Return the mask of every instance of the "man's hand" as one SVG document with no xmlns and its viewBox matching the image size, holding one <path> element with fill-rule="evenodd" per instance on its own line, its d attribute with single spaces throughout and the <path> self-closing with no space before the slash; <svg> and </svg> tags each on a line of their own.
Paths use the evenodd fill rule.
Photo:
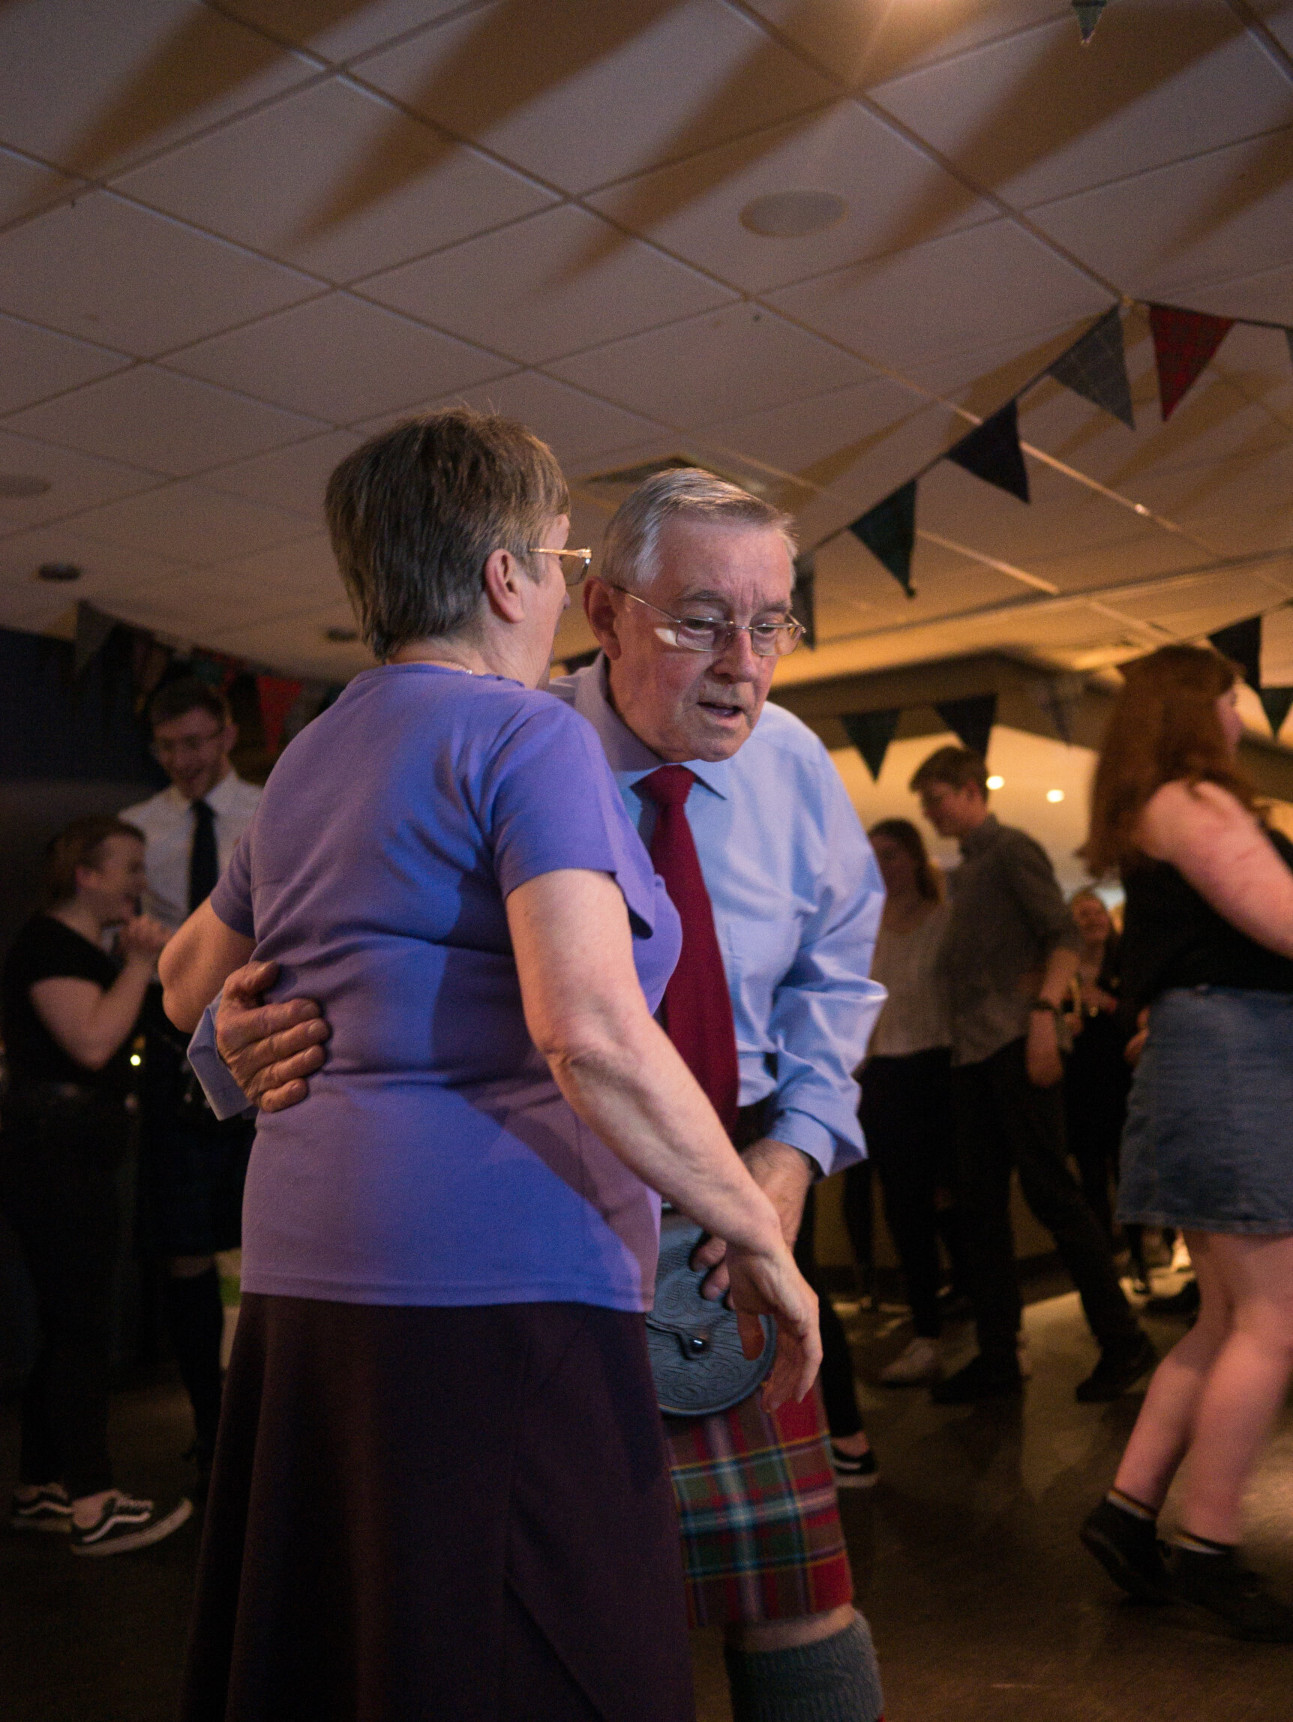
<svg viewBox="0 0 1293 1722">
<path fill-rule="evenodd" d="M 1063 1076 L 1063 1068 L 1058 1041 L 1058 1018 L 1048 1010 L 1033 1010 L 1030 1015 L 1026 1044 L 1026 1071 L 1031 1084 L 1041 1088 L 1049 1088 L 1060 1082 Z"/>
<path fill-rule="evenodd" d="M 278 964 L 258 961 L 234 971 L 226 980 L 216 1018 L 216 1043 L 220 1056 L 247 1098 L 268 1112 L 285 1109 L 306 1098 L 307 1077 L 324 1064 L 330 1028 L 315 1001 L 301 998 L 270 1004 L 261 1003 L 263 994 L 278 979 Z"/>
<path fill-rule="evenodd" d="M 792 1249 L 797 1238 L 807 1193 L 815 1177 L 815 1167 L 802 1151 L 766 1136 L 744 1151 L 742 1158 L 755 1181 L 772 1202 L 778 1216 L 787 1246 Z M 702 1295 L 714 1301 L 721 1299 L 729 1290 L 730 1280 L 726 1259 L 727 1247 L 723 1240 L 710 1237 L 698 1246 L 692 1257 L 692 1269 L 711 1269 L 702 1286 Z"/>
</svg>

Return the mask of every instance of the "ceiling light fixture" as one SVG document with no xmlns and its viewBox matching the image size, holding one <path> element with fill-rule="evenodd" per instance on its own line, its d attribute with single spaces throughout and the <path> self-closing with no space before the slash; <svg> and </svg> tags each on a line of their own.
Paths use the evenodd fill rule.
<svg viewBox="0 0 1293 1722">
<path fill-rule="evenodd" d="M 0 498 L 13 499 L 29 498 L 44 494 L 51 488 L 50 481 L 33 475 L 0 473 Z"/>
<path fill-rule="evenodd" d="M 54 583 L 67 583 L 79 580 L 82 576 L 83 571 L 78 565 L 64 562 L 41 563 L 36 572 L 37 578 L 43 581 Z"/>
<path fill-rule="evenodd" d="M 1004 779 L 998 775 L 991 775 L 986 780 L 986 788 L 990 791 L 996 791 L 1004 788 Z"/>
<path fill-rule="evenodd" d="M 1072 0 L 1073 8 L 1077 15 L 1083 46 L 1088 46 L 1109 0 Z"/>
<path fill-rule="evenodd" d="M 753 200 L 741 210 L 739 218 L 742 225 L 760 236 L 772 238 L 803 238 L 825 231 L 839 223 L 847 213 L 848 205 L 836 195 L 820 191 L 796 190 L 764 195 Z"/>
<path fill-rule="evenodd" d="M 1046 792 L 1046 797 L 1047 801 L 1054 804 L 1062 802 L 1065 798 L 1065 792 L 1061 789 L 1054 788 Z"/>
</svg>

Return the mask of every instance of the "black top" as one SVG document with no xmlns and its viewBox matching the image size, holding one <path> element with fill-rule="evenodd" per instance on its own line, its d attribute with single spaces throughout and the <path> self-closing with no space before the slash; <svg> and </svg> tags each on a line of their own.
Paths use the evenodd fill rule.
<svg viewBox="0 0 1293 1722">
<path fill-rule="evenodd" d="M 1124 1000 L 1137 1011 L 1167 989 L 1210 985 L 1251 990 L 1293 993 L 1293 962 L 1249 938 L 1213 909 L 1173 866 L 1162 861 L 1127 871 L 1124 880 L 1126 894 L 1125 923 L 1121 954 Z M 1268 830 L 1266 834 L 1285 864 L 1293 870 L 1293 845 L 1281 832 Z"/>
<path fill-rule="evenodd" d="M 41 1022 L 31 1002 L 31 987 L 43 979 L 69 977 L 90 980 L 106 991 L 120 975 L 119 965 L 97 945 L 52 916 L 37 913 L 20 931 L 4 963 L 0 989 L 3 1034 L 12 1090 L 16 1095 L 40 1083 L 74 1083 L 107 1093 L 124 1094 L 129 1086 L 129 1034 L 102 1070 L 92 1070 L 76 1061 L 62 1048 Z"/>
</svg>

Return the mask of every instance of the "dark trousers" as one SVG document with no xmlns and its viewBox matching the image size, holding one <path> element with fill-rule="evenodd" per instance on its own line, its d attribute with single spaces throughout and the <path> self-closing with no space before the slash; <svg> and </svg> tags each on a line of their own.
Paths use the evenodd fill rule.
<svg viewBox="0 0 1293 1722">
<path fill-rule="evenodd" d="M 857 1404 L 852 1356 L 843 1326 L 831 1300 L 820 1284 L 815 1257 L 815 1189 L 809 1188 L 794 1253 L 797 1266 L 818 1294 L 820 1331 L 823 1348 L 823 1356 L 819 1379 L 830 1433 L 836 1440 L 861 1433 L 863 1425 Z"/>
<path fill-rule="evenodd" d="M 1115 1356 L 1132 1351 L 1139 1342 L 1139 1329 L 1119 1285 L 1110 1245 L 1066 1164 L 1062 1091 L 1059 1084 L 1042 1090 L 1028 1080 L 1024 1039 L 1013 1041 L 986 1060 L 952 1069 L 952 1089 L 956 1134 L 958 1185 L 980 1352 L 989 1366 L 1013 1370 L 1021 1304 L 1009 1214 L 1010 1172 L 1017 1169 L 1023 1195 L 1036 1218 L 1049 1231 L 1079 1293 L 1086 1318 L 1102 1350 Z"/>
<path fill-rule="evenodd" d="M 886 1221 L 904 1274 L 916 1335 L 932 1339 L 940 1335 L 938 1294 L 942 1280 L 940 1235 L 951 1259 L 954 1281 L 962 1285 L 968 1277 L 959 1213 L 954 1203 L 955 1173 L 954 1131 L 949 1078 L 950 1054 L 940 1047 L 903 1057 L 872 1057 L 862 1075 L 861 1118 L 869 1155 L 882 1189 Z"/>
<path fill-rule="evenodd" d="M 24 1484 L 64 1483 L 73 1498 L 95 1494 L 113 1485 L 107 1442 L 112 1286 L 120 1230 L 116 1170 L 124 1137 L 124 1119 L 118 1106 L 56 1102 L 39 1111 L 7 1112 L 0 1150 L 0 1203 L 18 1238 L 33 1287 L 41 1334 L 40 1350 L 22 1394 L 20 1478 Z"/>
</svg>

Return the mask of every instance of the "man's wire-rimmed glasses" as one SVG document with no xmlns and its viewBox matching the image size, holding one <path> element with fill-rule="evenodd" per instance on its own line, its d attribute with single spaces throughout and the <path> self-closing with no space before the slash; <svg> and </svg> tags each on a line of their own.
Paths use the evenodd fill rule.
<svg viewBox="0 0 1293 1722">
<path fill-rule="evenodd" d="M 568 587 L 576 587 L 583 581 L 591 565 L 592 555 L 591 548 L 558 548 L 543 546 L 530 546 L 527 553 L 534 554 L 554 555 L 560 559 L 569 559 L 575 565 L 568 569 L 564 560 L 562 564 L 563 579 Z"/>
<path fill-rule="evenodd" d="M 653 632 L 668 646 L 717 656 L 727 650 L 740 632 L 748 634 L 753 652 L 760 657 L 780 657 L 794 651 L 806 633 L 803 625 L 793 618 L 738 624 L 731 620 L 675 616 L 624 588 L 605 582 L 612 589 L 666 619 L 670 626 L 657 626 Z"/>
</svg>

